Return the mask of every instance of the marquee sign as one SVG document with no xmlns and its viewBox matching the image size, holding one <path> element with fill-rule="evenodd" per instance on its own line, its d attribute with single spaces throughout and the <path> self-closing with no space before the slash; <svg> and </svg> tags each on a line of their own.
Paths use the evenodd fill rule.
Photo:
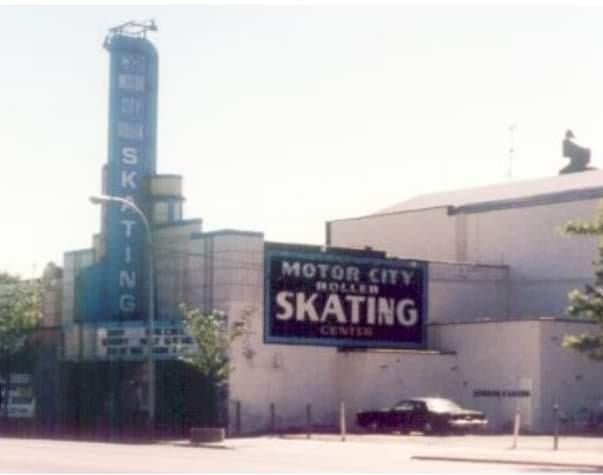
<svg viewBox="0 0 603 475">
<path fill-rule="evenodd" d="M 267 244 L 265 248 L 265 286 L 264 297 L 265 319 L 264 338 L 267 343 L 320 345 L 348 347 L 424 348 L 426 344 L 425 327 L 427 316 L 427 263 L 420 261 L 412 261 L 374 257 L 374 253 L 363 256 L 356 252 L 323 252 L 318 250 L 293 247 L 289 248 Z"/>
<path fill-rule="evenodd" d="M 125 322 L 125 325 L 106 325 L 97 328 L 97 346 L 96 355 L 97 359 L 106 360 L 116 359 L 123 360 L 142 360 L 147 358 L 148 352 L 148 329 L 139 322 Z M 191 355 L 198 350 L 189 328 L 180 321 L 169 322 L 159 321 L 155 323 L 153 342 L 153 359 L 168 359 Z"/>
</svg>

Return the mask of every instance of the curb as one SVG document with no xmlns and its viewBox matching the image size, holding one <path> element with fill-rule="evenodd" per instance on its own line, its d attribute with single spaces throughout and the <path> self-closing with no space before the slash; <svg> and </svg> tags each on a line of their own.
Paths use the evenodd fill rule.
<svg viewBox="0 0 603 475">
<path fill-rule="evenodd" d="M 411 460 L 426 461 L 444 461 L 455 462 L 478 463 L 503 464 L 510 465 L 517 465 L 540 466 L 555 467 L 571 469 L 586 469 L 599 471 L 603 472 L 603 465 L 591 464 L 570 463 L 539 461 L 532 460 L 528 461 L 504 459 L 482 458 L 456 457 L 441 456 L 410 456 Z"/>
</svg>

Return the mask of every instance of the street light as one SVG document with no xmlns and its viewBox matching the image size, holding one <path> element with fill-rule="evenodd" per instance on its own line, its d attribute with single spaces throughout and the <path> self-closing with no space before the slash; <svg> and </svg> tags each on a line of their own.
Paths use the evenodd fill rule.
<svg viewBox="0 0 603 475">
<path fill-rule="evenodd" d="M 148 421 L 151 438 L 154 437 L 155 407 L 155 369 L 153 357 L 154 322 L 155 318 L 154 313 L 154 294 L 155 290 L 154 279 L 155 279 L 154 272 L 153 245 L 151 228 L 148 220 L 142 210 L 135 205 L 132 201 L 120 197 L 105 195 L 98 195 L 89 197 L 91 203 L 97 205 L 107 203 L 111 203 L 120 204 L 128 207 L 135 211 L 140 217 L 144 224 L 147 236 L 149 281 L 148 304 L 148 327 L 147 346 L 148 350 L 147 357 L 148 383 L 149 387 L 148 394 Z"/>
</svg>

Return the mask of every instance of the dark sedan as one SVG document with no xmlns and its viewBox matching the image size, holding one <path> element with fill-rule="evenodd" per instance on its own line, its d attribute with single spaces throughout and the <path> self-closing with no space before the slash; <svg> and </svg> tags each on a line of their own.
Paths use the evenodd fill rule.
<svg viewBox="0 0 603 475">
<path fill-rule="evenodd" d="M 356 417 L 358 426 L 373 431 L 399 431 L 404 434 L 413 431 L 419 431 L 425 434 L 462 433 L 475 432 L 484 428 L 488 421 L 482 411 L 464 409 L 449 399 L 431 398 L 414 398 L 401 401 L 392 407 L 385 409 L 359 412 Z"/>
</svg>

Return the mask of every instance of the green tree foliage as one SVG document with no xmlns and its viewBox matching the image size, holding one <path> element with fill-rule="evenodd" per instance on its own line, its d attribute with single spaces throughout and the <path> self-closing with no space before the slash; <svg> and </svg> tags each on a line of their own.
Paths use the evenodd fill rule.
<svg viewBox="0 0 603 475">
<path fill-rule="evenodd" d="M 18 276 L 16 276 L 0 271 L 0 285 L 5 284 L 17 283 L 20 280 Z"/>
<path fill-rule="evenodd" d="M 25 281 L 5 273 L 0 273 L 0 357 L 5 358 L 16 355 L 24 349 L 33 329 L 37 326 L 41 319 L 41 302 L 42 292 L 41 283 L 36 280 Z"/>
<path fill-rule="evenodd" d="M 181 359 L 191 365 L 212 382 L 218 385 L 224 384 L 234 369 L 229 358 L 229 351 L 234 340 L 240 336 L 243 332 L 241 325 L 232 325 L 229 329 L 227 316 L 220 312 L 213 312 L 205 314 L 198 309 L 182 304 L 180 308 L 197 346 L 197 352 Z"/>
<path fill-rule="evenodd" d="M 585 354 L 593 360 L 603 360 L 603 202 L 599 207 L 593 222 L 579 221 L 572 221 L 566 224 L 563 230 L 566 234 L 573 236 L 594 237 L 599 239 L 597 259 L 594 261 L 595 279 L 593 284 L 587 284 L 583 290 L 574 290 L 569 293 L 569 305 L 566 310 L 568 314 L 577 318 L 594 321 L 600 325 L 598 333 L 565 336 L 563 343 L 564 347 L 571 348 Z"/>
</svg>

